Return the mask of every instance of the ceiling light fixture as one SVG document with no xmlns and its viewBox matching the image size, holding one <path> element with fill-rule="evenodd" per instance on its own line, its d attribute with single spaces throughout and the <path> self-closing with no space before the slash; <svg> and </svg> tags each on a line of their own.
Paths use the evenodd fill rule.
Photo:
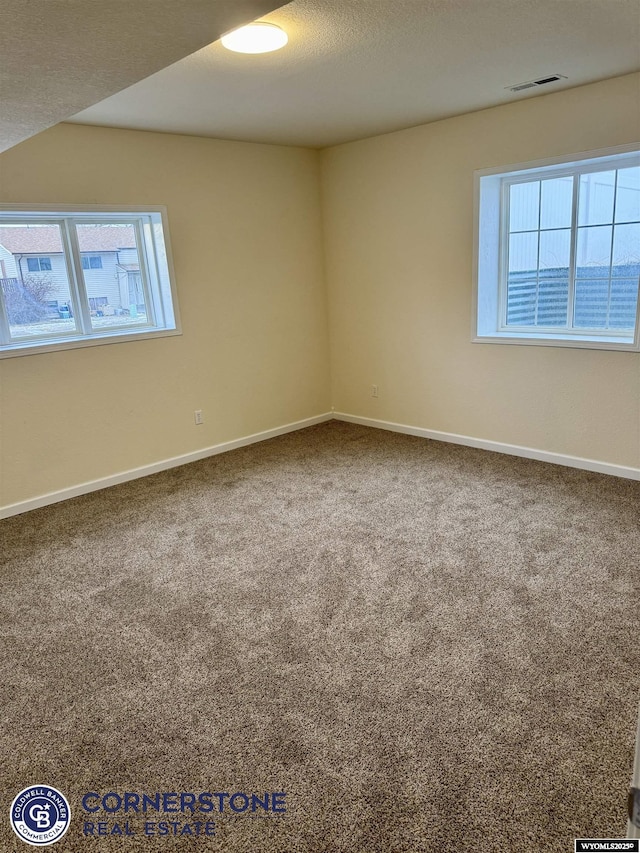
<svg viewBox="0 0 640 853">
<path fill-rule="evenodd" d="M 221 38 L 222 45 L 231 51 L 250 54 L 257 54 L 278 50 L 288 43 L 288 37 L 286 32 L 276 25 L 264 22 L 255 22 L 228 33 Z"/>
</svg>

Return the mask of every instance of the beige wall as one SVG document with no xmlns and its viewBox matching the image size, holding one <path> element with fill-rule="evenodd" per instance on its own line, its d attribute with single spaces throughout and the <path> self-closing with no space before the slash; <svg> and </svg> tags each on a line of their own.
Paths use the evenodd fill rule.
<svg viewBox="0 0 640 853">
<path fill-rule="evenodd" d="M 473 170 L 638 141 L 640 137 L 640 75 L 632 75 L 338 147 L 323 152 L 159 134 L 60 125 L 0 155 L 0 201 L 31 203 L 167 205 L 184 335 L 0 360 L 0 507 L 322 414 L 332 406 L 339 412 L 640 468 L 640 354 L 471 343 Z M 196 407 L 204 410 L 205 424 L 196 428 L 192 416 Z M 372 383 L 379 385 L 379 399 L 369 396 Z M 323 266 L 328 280 L 329 326 Z"/>
<path fill-rule="evenodd" d="M 216 141 L 170 135 L 59 125 L 0 155 L 0 200 L 27 203 L 166 204 L 184 335 L 0 360 L 0 506 L 17 502 L 327 412 L 330 407 L 326 297 L 323 279 L 319 195 L 319 157 L 317 152 L 293 148 Z M 195 427 L 192 413 L 198 408 L 204 411 L 205 425 Z"/>
<path fill-rule="evenodd" d="M 323 194 L 326 270 L 329 292 L 333 406 L 339 412 L 640 468 L 640 353 L 471 343 L 473 208 L 473 170 L 630 143 L 640 139 L 640 75 L 629 75 L 323 151 Z M 379 384 L 379 399 L 370 397 L 370 384 Z"/>
</svg>

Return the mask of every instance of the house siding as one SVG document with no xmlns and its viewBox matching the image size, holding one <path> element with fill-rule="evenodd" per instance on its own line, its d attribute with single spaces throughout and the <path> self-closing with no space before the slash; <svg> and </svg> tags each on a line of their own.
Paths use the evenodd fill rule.
<svg viewBox="0 0 640 853">
<path fill-rule="evenodd" d="M 60 253 L 39 253 L 16 255 L 17 265 L 12 255 L 3 248 L 3 252 L 8 256 L 7 267 L 7 275 L 16 275 L 23 278 L 28 277 L 52 278 L 56 290 L 51 294 L 51 301 L 56 300 L 61 304 L 69 303 L 70 297 L 69 278 L 64 256 Z M 86 256 L 101 257 L 103 268 L 82 270 L 88 298 L 107 298 L 107 304 L 115 308 L 128 307 L 128 297 L 126 287 L 126 274 L 123 278 L 118 266 L 118 254 L 114 252 L 85 252 Z M 43 272 L 33 272 L 28 269 L 28 258 L 47 257 L 51 259 L 51 271 Z M 14 273 L 8 273 L 13 260 Z M 124 290 L 120 285 L 124 279 Z M 4 253 L 0 257 L 5 258 Z"/>
</svg>

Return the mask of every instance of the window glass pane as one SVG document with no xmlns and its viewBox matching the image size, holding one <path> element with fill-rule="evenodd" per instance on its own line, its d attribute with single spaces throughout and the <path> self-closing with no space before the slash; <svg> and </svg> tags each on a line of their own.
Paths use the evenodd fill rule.
<svg viewBox="0 0 640 853">
<path fill-rule="evenodd" d="M 573 177 L 563 177 L 541 181 L 541 208 L 540 225 L 541 229 L 571 227 L 573 192 Z"/>
<path fill-rule="evenodd" d="M 510 186 L 509 231 L 521 231 L 538 229 L 539 219 L 539 207 L 540 181 L 535 181 L 530 183 L 514 184 Z"/>
<path fill-rule="evenodd" d="M 90 310 L 92 327 L 96 330 L 149 324 L 146 295 L 144 289 L 136 231 L 132 223 L 119 222 L 115 223 L 100 223 L 76 224 L 80 252 L 90 253 L 90 269 L 82 269 L 88 299 L 95 307 Z"/>
<path fill-rule="evenodd" d="M 618 179 L 616 201 L 615 222 L 621 222 L 636 221 L 640 220 L 640 167 L 632 167 L 634 168 L 620 169 L 618 172 Z"/>
<path fill-rule="evenodd" d="M 631 277 L 640 275 L 640 224 L 623 224 L 614 226 L 612 275 L 617 276 Z"/>
<path fill-rule="evenodd" d="M 16 340 L 74 334 L 77 330 L 75 315 L 59 226 L 54 224 L 43 225 L 3 223 L 0 229 L 0 252 L 6 277 L 2 278 L 2 287 L 10 330 L 11 337 Z M 42 258 L 23 258 L 25 252 L 48 252 L 47 256 Z"/>
<path fill-rule="evenodd" d="M 567 321 L 569 282 L 568 276 L 562 279 L 547 278 L 542 272 L 539 282 L 537 326 L 567 326 Z"/>
<path fill-rule="evenodd" d="M 609 295 L 609 280 L 588 279 L 588 280 L 576 281 L 575 298 L 574 323 L 575 327 L 582 328 L 603 329 L 607 327 L 607 319 Z"/>
<path fill-rule="evenodd" d="M 82 256 L 81 260 L 82 268 L 84 269 L 88 269 L 90 268 L 89 259 L 87 256 Z"/>
<path fill-rule="evenodd" d="M 526 272 L 535 276 L 538 264 L 538 232 L 523 232 L 519 233 L 511 234 L 509 240 L 509 273 L 514 272 Z"/>
<path fill-rule="evenodd" d="M 509 274 L 507 301 L 507 325 L 531 326 L 535 324 L 536 314 L 537 280 L 517 272 Z"/>
<path fill-rule="evenodd" d="M 612 222 L 616 172 L 613 170 L 601 172 L 581 174 L 580 179 L 578 215 L 578 225 L 594 225 Z"/>
<path fill-rule="evenodd" d="M 552 270 L 556 271 L 556 277 L 568 278 L 570 261 L 570 255 L 571 233 L 570 229 L 558 230 L 541 232 L 540 237 L 540 250 L 539 263 L 540 269 Z"/>
<path fill-rule="evenodd" d="M 609 328 L 616 328 L 633 329 L 635 324 L 638 294 L 638 277 L 629 280 L 617 279 L 611 281 L 611 297 L 609 315 Z"/>
<path fill-rule="evenodd" d="M 609 276 L 610 267 L 611 245 L 611 236 L 612 230 L 611 226 L 584 227 L 578 230 L 576 260 L 576 277 L 581 278 Z"/>
</svg>

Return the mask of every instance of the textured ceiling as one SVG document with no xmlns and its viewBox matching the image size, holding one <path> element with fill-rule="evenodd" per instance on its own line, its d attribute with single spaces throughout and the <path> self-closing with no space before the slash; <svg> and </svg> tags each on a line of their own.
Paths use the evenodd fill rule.
<svg viewBox="0 0 640 853">
<path fill-rule="evenodd" d="M 74 122 L 184 133 L 222 138 L 322 147 L 640 70 L 640 0 L 295 0 L 263 18 L 284 27 L 290 36 L 289 46 L 277 53 L 255 57 L 229 53 L 217 42 L 121 93 L 78 114 Z M 504 87 L 553 74 L 563 74 L 569 79 L 516 95 Z"/>
<path fill-rule="evenodd" d="M 282 4 L 281 0 L 143 0 L 0 0 L 0 151 L 123 89 L 212 42 L 226 31 L 261 16 Z"/>
</svg>

